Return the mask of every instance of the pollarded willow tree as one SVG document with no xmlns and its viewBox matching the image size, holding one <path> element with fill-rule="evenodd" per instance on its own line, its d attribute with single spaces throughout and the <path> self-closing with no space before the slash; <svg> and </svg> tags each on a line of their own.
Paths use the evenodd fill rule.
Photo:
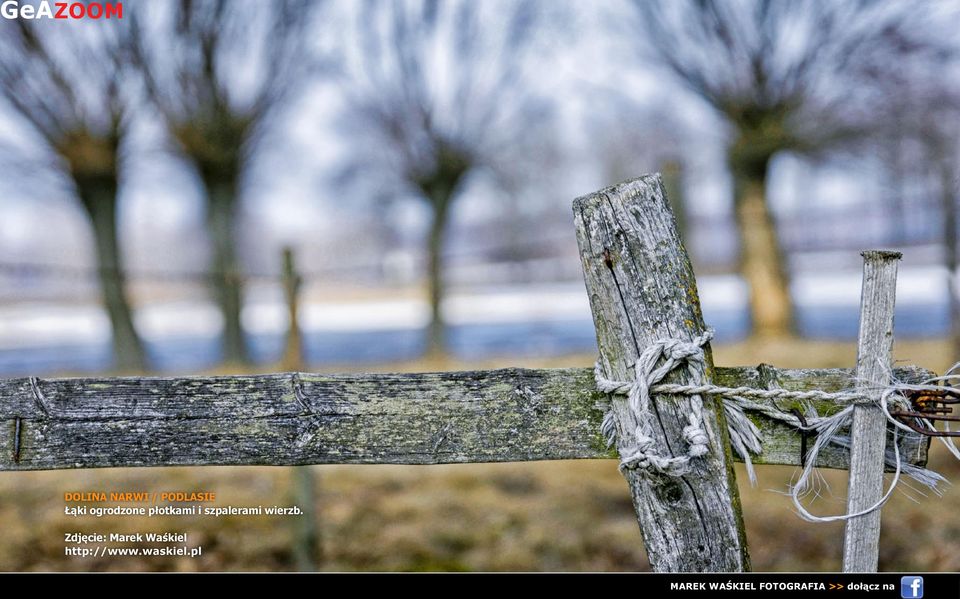
<svg viewBox="0 0 960 599">
<path fill-rule="evenodd" d="M 853 0 L 838 2 L 815 0 L 768 1 L 760 0 L 632 0 L 644 35 L 627 34 L 631 44 L 715 111 L 729 125 L 731 134 L 726 157 L 734 185 L 735 213 L 741 241 L 740 269 L 748 284 L 754 332 L 761 335 L 783 335 L 793 332 L 793 317 L 786 268 L 768 201 L 767 186 L 773 160 L 783 152 L 816 157 L 867 140 L 888 124 L 890 94 L 900 70 L 906 66 L 941 61 L 948 49 L 942 37 L 931 35 L 930 23 L 936 17 L 937 3 L 910 3 L 897 0 Z"/>
<path fill-rule="evenodd" d="M 533 89 L 526 56 L 536 43 L 535 31 L 549 4 L 526 0 L 468 1 L 397 1 L 373 0 L 353 6 L 353 27 L 346 28 L 343 86 L 346 110 L 341 128 L 352 149 L 338 180 L 360 185 L 360 192 L 382 199 L 418 197 L 429 210 L 429 226 L 425 244 L 426 274 L 430 312 L 427 351 L 434 355 L 446 351 L 446 338 L 442 310 L 444 291 L 444 252 L 452 210 L 466 192 L 473 177 L 485 175 L 498 184 L 515 186 L 517 172 L 532 166 L 526 159 L 539 138 L 538 129 L 549 119 L 549 104 Z"/>
<path fill-rule="evenodd" d="M 917 208 L 909 203 L 918 199 L 935 199 L 937 221 L 942 224 L 943 263 L 947 271 L 947 295 L 950 319 L 951 352 L 954 362 L 960 357 L 960 286 L 958 282 L 960 263 L 960 233 L 958 229 L 960 217 L 960 102 L 960 89 L 956 77 L 960 72 L 960 52 L 948 68 L 936 68 L 934 72 L 924 72 L 923 68 L 901 69 L 896 95 L 890 108 L 896 118 L 876 157 L 887 173 L 889 192 L 903 211 Z M 944 26 L 953 32 L 960 26 L 960 5 L 952 14 L 952 22 L 944 18 Z"/>
<path fill-rule="evenodd" d="M 223 355 L 226 362 L 243 363 L 250 360 L 241 322 L 243 274 L 239 258 L 237 224 L 240 201 L 254 160 L 266 144 L 267 135 L 296 93 L 308 82 L 316 65 L 314 43 L 318 37 L 311 20 L 318 3 L 305 0 L 281 0 L 261 3 L 255 0 L 172 0 L 151 4 L 150 11 L 131 15 L 138 23 L 137 63 L 145 79 L 149 96 L 162 117 L 169 132 L 198 175 L 206 203 L 206 220 L 212 246 L 211 278 L 214 295 L 224 318 Z"/>
<path fill-rule="evenodd" d="M 89 218 L 93 231 L 99 286 L 112 329 L 112 342 L 115 367 L 127 371 L 144 371 L 147 366 L 144 348 L 134 326 L 131 309 L 125 292 L 122 254 L 118 238 L 118 192 L 123 143 L 130 123 L 129 65 L 124 62 L 131 46 L 131 30 L 125 21 L 113 20 L 69 24 L 40 20 L 14 19 L 0 23 L 0 95 L 11 116 L 18 117 L 33 130 L 41 158 L 12 161 L 22 167 L 19 177 L 30 178 L 40 173 L 53 176 L 66 182 Z"/>
</svg>

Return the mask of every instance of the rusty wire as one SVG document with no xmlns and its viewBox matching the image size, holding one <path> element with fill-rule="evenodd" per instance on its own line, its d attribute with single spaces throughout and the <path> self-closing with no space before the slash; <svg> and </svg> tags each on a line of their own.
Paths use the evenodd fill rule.
<svg viewBox="0 0 960 599">
<path fill-rule="evenodd" d="M 911 390 L 905 390 L 903 394 L 910 404 L 911 410 L 891 410 L 890 415 L 896 418 L 905 425 L 916 432 L 929 437 L 960 437 L 960 431 L 940 430 L 935 428 L 936 422 L 960 422 L 960 417 L 953 415 L 953 405 L 960 404 L 960 388 L 945 386 L 934 389 L 926 388 Z M 920 425 L 917 420 L 926 420 L 930 424 L 926 427 Z"/>
</svg>

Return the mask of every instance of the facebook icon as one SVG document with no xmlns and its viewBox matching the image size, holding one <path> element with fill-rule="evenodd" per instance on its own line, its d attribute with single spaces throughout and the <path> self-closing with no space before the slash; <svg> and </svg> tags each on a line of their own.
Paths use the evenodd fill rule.
<svg viewBox="0 0 960 599">
<path fill-rule="evenodd" d="M 918 576 L 903 576 L 901 579 L 901 597 L 904 599 L 921 599 L 923 596 L 923 578 Z"/>
</svg>

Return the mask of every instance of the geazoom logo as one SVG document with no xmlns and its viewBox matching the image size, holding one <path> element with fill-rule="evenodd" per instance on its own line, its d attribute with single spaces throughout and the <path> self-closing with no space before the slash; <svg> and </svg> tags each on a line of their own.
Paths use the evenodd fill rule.
<svg viewBox="0 0 960 599">
<path fill-rule="evenodd" d="M 22 4 L 17 0 L 4 0 L 0 6 L 0 16 L 8 20 L 17 19 L 25 19 L 29 20 L 40 19 L 76 20 L 83 19 L 123 19 L 123 7 L 122 2 L 111 3 L 89 2 L 51 2 L 43 0 L 36 4 Z"/>
</svg>

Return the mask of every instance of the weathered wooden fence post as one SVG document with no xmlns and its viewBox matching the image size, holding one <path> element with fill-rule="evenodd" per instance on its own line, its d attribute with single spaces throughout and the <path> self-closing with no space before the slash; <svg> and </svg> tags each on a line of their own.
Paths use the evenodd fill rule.
<svg viewBox="0 0 960 599">
<path fill-rule="evenodd" d="M 576 229 L 587 290 L 596 329 L 602 369 L 607 378 L 619 381 L 634 381 L 633 365 L 646 346 L 665 338 L 690 341 L 705 331 L 693 270 L 679 236 L 659 175 L 648 175 L 575 200 L 574 206 Z M 709 453 L 691 460 L 691 473 L 681 477 L 656 475 L 637 470 L 625 470 L 651 567 L 656 571 L 745 571 L 750 565 L 724 415 L 720 403 L 711 398 L 658 396 L 654 400 L 654 439 L 664 454 L 682 455 L 687 449 L 682 435 L 694 402 L 703 402 L 704 429 L 709 437 Z M 627 401 L 614 395 L 611 403 L 618 422 L 630 422 Z M 667 382 L 688 383 L 691 377 L 682 369 L 668 375 Z M 709 347 L 705 348 L 708 383 L 712 375 L 713 363 Z M 633 431 L 620 429 L 620 442 L 633 440 Z"/>
<path fill-rule="evenodd" d="M 899 252 L 879 251 L 866 251 L 861 254 L 864 258 L 856 377 L 859 388 L 879 396 L 882 387 L 889 385 L 892 371 L 892 348 L 894 336 L 894 313 Z M 847 513 L 855 513 L 865 510 L 878 502 L 883 494 L 884 455 L 886 448 L 886 419 L 881 409 L 873 404 L 855 405 L 852 427 Z M 870 513 L 849 519 L 846 523 L 843 556 L 843 572 L 877 572 L 881 515 L 879 509 Z"/>
</svg>

